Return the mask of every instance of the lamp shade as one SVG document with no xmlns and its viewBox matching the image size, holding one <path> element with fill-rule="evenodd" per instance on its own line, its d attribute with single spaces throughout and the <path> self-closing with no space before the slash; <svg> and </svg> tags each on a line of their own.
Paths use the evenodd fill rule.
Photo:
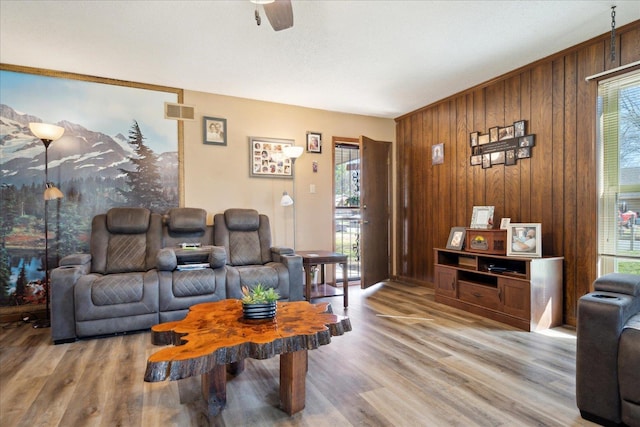
<svg viewBox="0 0 640 427">
<path fill-rule="evenodd" d="M 59 189 L 52 183 L 47 183 L 46 188 L 44 194 L 44 200 L 51 200 L 60 199 L 64 197 L 64 196 L 60 189 Z"/>
<path fill-rule="evenodd" d="M 291 145 L 293 146 L 286 146 L 283 148 L 283 152 L 285 156 L 289 158 L 296 159 L 302 155 L 303 153 L 303 149 L 305 149 L 301 146 L 295 146 Z"/>
<path fill-rule="evenodd" d="M 281 206 L 290 206 L 294 204 L 294 203 L 293 199 L 289 196 L 287 192 L 285 191 L 283 194 L 280 202 Z"/>
<path fill-rule="evenodd" d="M 54 141 L 60 138 L 64 133 L 64 128 L 59 126 L 43 123 L 29 123 L 29 127 L 32 133 L 38 138 L 42 140 Z"/>
</svg>

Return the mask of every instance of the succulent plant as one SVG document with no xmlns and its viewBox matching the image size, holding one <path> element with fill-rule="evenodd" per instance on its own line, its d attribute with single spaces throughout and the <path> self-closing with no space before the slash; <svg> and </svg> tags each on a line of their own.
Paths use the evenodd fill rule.
<svg viewBox="0 0 640 427">
<path fill-rule="evenodd" d="M 242 292 L 243 296 L 242 299 L 243 304 L 263 304 L 277 301 L 280 295 L 272 288 L 266 288 L 259 282 L 254 288 L 250 290 L 247 286 L 242 286 Z"/>
</svg>

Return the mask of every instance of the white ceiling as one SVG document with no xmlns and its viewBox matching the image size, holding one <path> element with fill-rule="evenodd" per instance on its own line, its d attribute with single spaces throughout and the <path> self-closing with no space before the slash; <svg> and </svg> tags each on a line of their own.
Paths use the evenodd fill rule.
<svg viewBox="0 0 640 427">
<path fill-rule="evenodd" d="M 25 1 L 1 0 L 0 5 L 0 62 L 160 85 L 329 110 L 390 118 L 401 115 L 611 30 L 611 5 L 616 4 L 616 23 L 618 27 L 640 18 L 640 1 L 600 0 L 575 1 L 363 1 L 293 0 L 294 27 L 280 32 L 273 31 L 262 10 L 262 25 L 258 27 L 254 19 L 255 5 L 246 0 L 213 1 Z"/>
</svg>

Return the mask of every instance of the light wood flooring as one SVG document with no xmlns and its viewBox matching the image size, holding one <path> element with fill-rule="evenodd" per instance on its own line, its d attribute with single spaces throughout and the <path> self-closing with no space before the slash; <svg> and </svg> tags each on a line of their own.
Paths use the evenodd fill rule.
<svg viewBox="0 0 640 427">
<path fill-rule="evenodd" d="M 575 331 L 569 327 L 556 328 L 547 333 L 528 333 L 435 303 L 433 291 L 423 287 L 386 281 L 364 291 L 352 286 L 348 311 L 354 331 L 333 338 L 331 344 L 309 352 L 309 368 L 306 383 L 306 409 L 290 418 L 278 408 L 279 359 L 247 360 L 245 371 L 237 377 L 229 378 L 227 407 L 220 415 L 209 420 L 199 394 L 199 380 L 195 378 L 175 382 L 145 383 L 143 377 L 147 357 L 159 348 L 151 345 L 149 332 L 107 338 L 86 340 L 55 346 L 51 344 L 48 329 L 33 329 L 29 324 L 9 324 L 0 329 L 0 426 L 12 426 L 392 426 L 595 426 L 581 418 L 575 404 Z M 335 313 L 342 314 L 342 296 L 313 301 L 331 301 Z"/>
</svg>

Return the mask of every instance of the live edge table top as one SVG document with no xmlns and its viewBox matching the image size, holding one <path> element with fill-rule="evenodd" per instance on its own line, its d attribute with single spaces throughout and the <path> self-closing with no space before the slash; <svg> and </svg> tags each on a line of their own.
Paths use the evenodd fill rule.
<svg viewBox="0 0 640 427">
<path fill-rule="evenodd" d="M 271 320 L 243 320 L 241 300 L 229 299 L 222 301 L 193 305 L 184 320 L 159 324 L 152 327 L 152 343 L 158 345 L 174 344 L 155 353 L 149 357 L 144 381 L 153 382 L 169 379 L 175 380 L 208 373 L 215 367 L 241 361 L 246 358 L 265 359 L 278 355 L 304 350 L 311 350 L 330 343 L 332 336 L 341 335 L 351 330 L 350 318 L 327 313 L 328 303 L 312 304 L 305 301 L 293 302 L 278 302 L 276 316 Z"/>
</svg>

